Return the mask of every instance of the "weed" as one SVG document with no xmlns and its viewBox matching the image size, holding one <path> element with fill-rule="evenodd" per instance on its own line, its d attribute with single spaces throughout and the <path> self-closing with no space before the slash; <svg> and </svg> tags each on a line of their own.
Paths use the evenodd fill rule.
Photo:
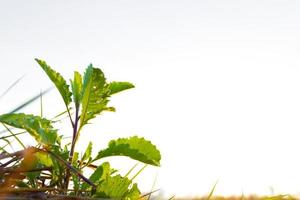
<svg viewBox="0 0 300 200">
<path fill-rule="evenodd" d="M 37 195 L 39 199 L 45 198 L 74 196 L 78 197 L 121 199 L 138 199 L 141 195 L 136 183 L 133 183 L 127 176 L 122 176 L 113 169 L 108 162 L 103 162 L 99 165 L 95 164 L 100 159 L 113 156 L 125 156 L 143 163 L 147 165 L 159 166 L 161 157 L 159 150 L 149 141 L 143 138 L 135 136 L 127 138 L 121 138 L 110 141 L 107 148 L 100 150 L 96 156 L 92 158 L 93 143 L 89 143 L 82 156 L 76 151 L 76 146 L 83 128 L 95 117 L 105 111 L 115 111 L 115 108 L 108 106 L 109 100 L 115 94 L 132 88 L 135 86 L 128 82 L 107 82 L 103 72 L 98 68 L 89 65 L 83 75 L 75 71 L 69 86 L 64 78 L 44 61 L 36 59 L 37 62 L 54 84 L 61 96 L 67 110 L 56 117 L 67 114 L 72 128 L 72 138 L 68 145 L 63 145 L 61 141 L 64 136 L 59 134 L 59 130 L 54 128 L 55 119 L 47 119 L 43 117 L 42 100 L 42 94 L 31 99 L 9 113 L 0 115 L 0 120 L 9 134 L 0 138 L 2 141 L 12 137 L 24 148 L 20 151 L 9 153 L 4 145 L 1 149 L 0 160 L 0 194 L 17 193 Z M 21 113 L 15 113 L 20 109 L 38 98 L 41 98 L 41 116 Z M 37 143 L 35 146 L 26 147 L 17 136 L 24 133 L 24 131 L 35 139 Z M 92 175 L 88 177 L 85 176 L 85 168 L 93 169 Z M 22 129 L 23 132 L 18 133 L 14 133 L 12 128 Z"/>
</svg>

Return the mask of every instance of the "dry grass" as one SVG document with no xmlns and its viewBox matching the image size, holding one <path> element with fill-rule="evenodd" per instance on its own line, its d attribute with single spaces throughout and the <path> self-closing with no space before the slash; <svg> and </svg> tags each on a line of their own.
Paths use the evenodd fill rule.
<svg viewBox="0 0 300 200">
<path fill-rule="evenodd" d="M 226 197 L 222 196 L 214 196 L 210 197 L 210 198 L 206 196 L 202 197 L 194 198 L 176 198 L 173 200 L 299 200 L 299 198 L 289 195 L 281 195 L 267 196 L 263 196 L 252 195 L 248 196 L 230 196 Z"/>
</svg>

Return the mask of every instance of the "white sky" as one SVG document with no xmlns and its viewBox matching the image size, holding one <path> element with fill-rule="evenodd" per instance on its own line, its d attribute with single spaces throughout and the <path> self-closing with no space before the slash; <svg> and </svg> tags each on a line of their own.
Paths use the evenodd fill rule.
<svg viewBox="0 0 300 200">
<path fill-rule="evenodd" d="M 71 77 L 74 70 L 83 71 L 90 62 L 102 69 L 109 80 L 131 81 L 136 85 L 135 89 L 116 96 L 111 102 L 117 109 L 117 113 L 108 113 L 95 120 L 93 126 L 87 128 L 78 149 L 85 146 L 90 140 L 100 145 L 94 147 L 95 151 L 105 146 L 109 139 L 137 134 L 149 138 L 162 150 L 162 167 L 158 169 L 149 167 L 138 180 L 143 191 L 149 191 L 158 172 L 157 188 L 162 188 L 166 195 L 200 195 L 208 193 L 218 179 L 216 194 L 270 194 L 271 186 L 276 193 L 300 194 L 300 136 L 300 38 L 300 2 L 291 0 L 211 1 L 144 1 L 140 0 L 114 1 L 32 1 L 0 0 L 0 82 L 2 91 L 15 80 L 24 74 L 27 74 L 19 85 L 1 101 L 1 112 L 7 111 L 19 103 L 51 85 L 33 59 L 37 57 L 45 60 L 54 68 L 67 77 Z M 63 105 L 56 92 L 52 92 L 44 98 L 46 106 L 45 115 L 52 116 L 63 109 Z M 127 169 L 135 163 L 122 158 L 120 162 L 113 159 L 114 166 Z M 24 112 L 37 112 L 39 104 L 35 104 Z"/>
</svg>

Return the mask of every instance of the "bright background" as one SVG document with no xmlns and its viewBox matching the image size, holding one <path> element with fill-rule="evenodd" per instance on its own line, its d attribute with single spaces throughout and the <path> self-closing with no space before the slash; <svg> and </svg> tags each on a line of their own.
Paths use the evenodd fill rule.
<svg viewBox="0 0 300 200">
<path fill-rule="evenodd" d="M 166 196 L 200 195 L 207 194 L 218 179 L 216 193 L 226 195 L 255 193 L 259 194 L 284 193 L 299 194 L 300 190 L 300 41 L 300 1 L 287 0 L 211 1 L 168 1 L 120 0 L 100 1 L 59 0 L 37 1 L 0 0 L 0 83 L 2 92 L 18 78 L 25 74 L 24 80 L 2 99 L 0 112 L 6 112 L 26 99 L 49 87 L 51 83 L 34 61 L 35 57 L 46 60 L 52 67 L 70 79 L 74 70 L 83 71 L 90 62 L 102 69 L 109 80 L 130 81 L 136 85 L 135 89 L 116 95 L 111 102 L 117 109 L 117 113 L 107 113 L 93 121 L 94 125 L 86 128 L 78 150 L 83 150 L 88 142 L 92 141 L 96 144 L 94 150 L 105 147 L 109 139 L 137 134 L 153 141 L 162 150 L 162 168 L 148 167 L 138 180 L 143 191 L 149 191 L 157 174 L 156 188 L 161 188 Z M 53 91 L 44 98 L 45 114 L 50 117 L 63 110 L 63 104 L 57 93 Z M 120 161 L 113 159 L 113 166 L 128 169 L 135 163 L 123 157 Z M 37 103 L 23 111 L 38 114 L 39 106 Z"/>
</svg>

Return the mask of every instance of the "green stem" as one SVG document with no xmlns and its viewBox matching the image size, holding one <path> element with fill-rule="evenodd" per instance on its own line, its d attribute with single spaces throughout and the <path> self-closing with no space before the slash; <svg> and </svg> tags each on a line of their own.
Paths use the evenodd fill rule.
<svg viewBox="0 0 300 200">
<path fill-rule="evenodd" d="M 42 89 L 40 92 L 40 117 L 43 118 L 43 98 Z"/>
<path fill-rule="evenodd" d="M 68 168 L 70 173 L 70 170 L 85 182 L 90 185 L 94 188 L 96 188 L 96 185 L 83 175 L 75 168 L 69 163 L 67 162 L 63 159 L 54 153 L 50 151 L 46 150 L 40 150 L 46 152 L 50 154 L 56 159 L 67 167 L 67 170 Z"/>
<path fill-rule="evenodd" d="M 73 130 L 75 125 L 72 119 L 70 111 L 67 105 L 66 106 L 68 115 L 73 128 Z"/>
<path fill-rule="evenodd" d="M 2 124 L 5 128 L 17 141 L 23 148 L 24 149 L 26 149 L 26 147 L 17 136 L 17 135 L 12 132 L 3 122 Z"/>
<path fill-rule="evenodd" d="M 76 139 L 78 134 L 77 130 L 78 131 L 79 114 L 79 109 L 77 108 L 76 107 L 75 114 L 75 122 L 73 130 L 72 142 L 71 146 L 70 155 L 70 159 L 74 158 L 73 157 L 74 152 L 75 148 L 75 145 L 77 140 Z"/>
<path fill-rule="evenodd" d="M 72 163 L 74 153 L 76 142 L 76 137 L 78 129 L 79 116 L 79 107 L 76 107 L 75 110 L 75 123 L 71 123 L 73 124 L 73 134 L 72 139 L 71 148 L 69 156 L 69 163 Z M 69 184 L 70 176 L 70 170 L 68 167 L 66 171 L 65 182 L 65 190 L 67 193 Z"/>
<path fill-rule="evenodd" d="M 25 131 L 23 132 L 16 133 L 13 135 L 9 135 L 1 137 L 0 136 L 0 140 L 7 139 L 5 138 L 13 137 L 19 135 L 27 133 Z"/>
</svg>

